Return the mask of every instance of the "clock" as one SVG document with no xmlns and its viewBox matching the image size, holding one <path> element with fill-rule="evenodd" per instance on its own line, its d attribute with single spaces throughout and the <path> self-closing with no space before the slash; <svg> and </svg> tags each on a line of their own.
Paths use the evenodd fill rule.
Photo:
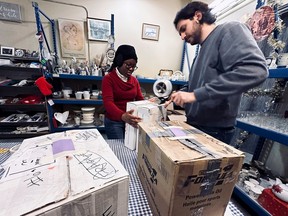
<svg viewBox="0 0 288 216">
<path fill-rule="evenodd" d="M 15 52 L 15 56 L 19 57 L 23 57 L 25 55 L 25 51 L 22 49 L 16 49 Z"/>
<path fill-rule="evenodd" d="M 113 60 L 115 56 L 115 50 L 113 48 L 109 48 L 106 52 L 106 56 L 109 61 L 113 61 Z"/>
</svg>

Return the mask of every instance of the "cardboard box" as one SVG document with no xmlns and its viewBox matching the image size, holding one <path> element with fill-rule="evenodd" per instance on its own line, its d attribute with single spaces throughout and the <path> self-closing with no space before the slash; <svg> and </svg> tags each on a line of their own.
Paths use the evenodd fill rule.
<svg viewBox="0 0 288 216">
<path fill-rule="evenodd" d="M 51 216 L 64 215 L 110 215 L 128 215 L 129 175 L 97 129 L 91 129 L 89 130 L 72 130 L 61 133 L 55 133 L 24 140 L 18 150 L 3 164 L 5 171 L 0 183 L 0 193 L 6 196 L 0 196 L 0 201 L 3 208 L 0 209 L 0 215 L 47 215 Z"/>
<path fill-rule="evenodd" d="M 177 121 L 173 122 L 161 122 L 156 126 L 150 128 L 149 124 L 140 123 L 139 135 L 138 158 L 138 164 L 137 171 L 151 208 L 154 215 L 170 216 L 179 215 L 183 216 L 188 215 L 211 215 L 216 216 L 224 214 L 243 163 L 244 157 L 244 153 L 209 136 L 187 124 Z"/>
<path fill-rule="evenodd" d="M 153 103 L 148 100 L 129 102 L 128 101 L 126 110 L 128 111 L 132 109 L 134 110 L 133 115 L 141 117 L 143 122 L 151 122 L 160 120 L 164 117 L 166 116 L 166 109 L 162 106 L 157 105 L 159 104 Z M 124 142 L 125 146 L 132 150 L 137 150 L 138 137 L 139 129 L 135 128 L 130 125 L 126 123 L 125 128 L 125 138 Z"/>
<path fill-rule="evenodd" d="M 172 113 L 168 115 L 168 120 L 171 121 L 177 121 L 186 122 L 187 120 L 187 118 L 184 110 L 173 110 L 171 111 Z"/>
</svg>

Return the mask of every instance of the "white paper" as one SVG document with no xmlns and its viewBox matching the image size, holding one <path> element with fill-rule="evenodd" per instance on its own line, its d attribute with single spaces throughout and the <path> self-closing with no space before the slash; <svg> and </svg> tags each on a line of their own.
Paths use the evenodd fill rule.
<svg viewBox="0 0 288 216">
<path fill-rule="evenodd" d="M 0 215 L 21 215 L 29 212 L 53 202 L 61 200 L 68 196 L 69 188 L 68 172 L 67 167 L 67 162 L 65 158 L 57 160 L 54 167 L 44 170 L 40 170 L 36 169 L 19 178 L 4 182 L 0 183 L 0 202 L 2 207 L 0 209 Z"/>
<path fill-rule="evenodd" d="M 83 152 L 76 154 L 69 160 L 70 179 L 71 185 L 71 194 L 74 195 L 93 188 L 96 189 L 116 179 L 118 179 L 128 175 L 127 171 L 126 171 L 102 136 L 93 136 L 97 134 L 95 130 L 91 130 L 81 131 L 80 130 L 78 134 L 74 133 L 72 137 L 76 138 L 73 141 L 76 146 L 80 145 L 84 145 L 87 150 Z M 86 142 L 83 142 L 83 138 L 85 138 Z M 83 184 L 83 179 L 85 179 L 85 184 Z M 88 138 L 89 136 L 88 134 L 93 135 Z"/>
</svg>

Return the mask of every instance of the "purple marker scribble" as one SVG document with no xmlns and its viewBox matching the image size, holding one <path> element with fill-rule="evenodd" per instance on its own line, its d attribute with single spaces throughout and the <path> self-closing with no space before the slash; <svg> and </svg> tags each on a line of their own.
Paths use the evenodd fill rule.
<svg viewBox="0 0 288 216">
<path fill-rule="evenodd" d="M 182 129 L 178 128 L 170 128 L 170 129 L 174 135 L 174 136 L 178 137 L 179 136 L 186 136 L 186 134 Z"/>
<path fill-rule="evenodd" d="M 75 150 L 74 144 L 73 143 L 71 139 L 61 139 L 63 140 L 58 140 L 52 143 L 52 147 L 53 155 L 66 151 L 70 151 Z"/>
</svg>

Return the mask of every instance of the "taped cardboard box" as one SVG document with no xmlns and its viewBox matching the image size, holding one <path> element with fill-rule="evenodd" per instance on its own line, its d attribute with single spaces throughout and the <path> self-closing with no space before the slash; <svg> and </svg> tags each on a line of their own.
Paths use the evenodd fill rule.
<svg viewBox="0 0 288 216">
<path fill-rule="evenodd" d="M 139 101 L 129 102 L 127 104 L 127 108 L 126 110 L 128 111 L 132 109 L 134 110 L 133 115 L 141 117 L 143 122 L 149 122 L 158 121 L 164 118 L 166 118 L 166 109 L 162 106 L 144 99 L 143 101 Z M 126 123 L 125 128 L 125 138 L 124 142 L 125 146 L 132 150 L 136 150 L 137 151 L 138 136 L 139 130 Z"/>
<path fill-rule="evenodd" d="M 91 129 L 89 130 L 72 130 L 61 133 L 57 133 L 46 135 L 24 140 L 18 150 L 6 161 L 2 165 L 5 170 L 0 182 L 0 193 L 6 196 L 0 196 L 0 203 L 4 207 L 0 209 L 0 215 L 47 215 L 51 216 L 64 215 L 104 215 L 111 212 L 115 215 L 128 215 L 128 209 L 129 175 L 97 129 Z"/>
<path fill-rule="evenodd" d="M 151 128 L 148 124 L 140 123 L 139 135 L 138 158 L 138 164 L 137 171 L 141 182 L 148 199 L 153 215 L 163 216 L 208 215 L 219 216 L 224 214 L 243 163 L 244 157 L 244 153 L 184 123 L 177 121 L 173 122 L 163 122 Z"/>
</svg>

